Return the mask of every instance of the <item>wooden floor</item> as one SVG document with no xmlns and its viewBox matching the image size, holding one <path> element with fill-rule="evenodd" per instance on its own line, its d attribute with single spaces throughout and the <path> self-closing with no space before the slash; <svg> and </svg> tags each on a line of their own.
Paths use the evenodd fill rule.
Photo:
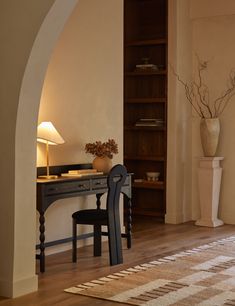
<svg viewBox="0 0 235 306">
<path fill-rule="evenodd" d="M 94 258 L 92 255 L 92 247 L 79 248 L 78 263 L 71 263 L 71 252 L 69 251 L 54 255 L 47 256 L 46 261 L 46 273 L 42 274 L 39 273 L 39 291 L 16 299 L 0 299 L 0 306 L 34 306 L 38 305 L 45 306 L 55 305 L 62 306 L 87 306 L 100 305 L 104 306 L 121 305 L 120 303 L 115 303 L 66 293 L 62 290 L 77 284 L 101 277 L 138 264 L 147 262 L 163 256 L 175 253 L 181 250 L 187 249 L 235 234 L 235 226 L 230 225 L 226 225 L 216 228 L 197 227 L 192 222 L 179 225 L 167 225 L 158 223 L 153 219 L 142 219 L 134 220 L 133 235 L 133 246 L 129 251 L 126 247 L 125 239 L 123 242 L 124 254 L 124 264 L 111 267 L 109 265 L 107 243 L 104 243 L 103 256 Z"/>
</svg>

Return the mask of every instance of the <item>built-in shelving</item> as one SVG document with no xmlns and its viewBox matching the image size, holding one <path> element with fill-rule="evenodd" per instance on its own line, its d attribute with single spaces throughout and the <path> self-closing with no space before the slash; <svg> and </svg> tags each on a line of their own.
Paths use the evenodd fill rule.
<svg viewBox="0 0 235 306">
<path fill-rule="evenodd" d="M 129 172 L 134 173 L 133 192 L 133 214 L 149 215 L 164 219 L 165 211 L 166 186 L 167 124 L 167 0 L 124 0 L 124 162 Z M 146 172 L 160 172 L 159 181 L 146 181 Z M 149 125 L 142 124 L 145 119 L 157 119 L 160 123 Z"/>
</svg>

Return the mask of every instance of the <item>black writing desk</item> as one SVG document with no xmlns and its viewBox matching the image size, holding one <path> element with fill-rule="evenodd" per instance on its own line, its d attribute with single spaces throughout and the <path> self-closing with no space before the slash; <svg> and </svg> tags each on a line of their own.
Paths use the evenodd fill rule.
<svg viewBox="0 0 235 306">
<path fill-rule="evenodd" d="M 36 255 L 36 258 L 40 260 L 40 272 L 45 272 L 45 213 L 48 207 L 54 202 L 59 199 L 82 196 L 91 195 L 96 195 L 96 201 L 97 207 L 100 207 L 100 199 L 103 194 L 107 191 L 107 175 L 91 175 L 89 176 L 67 178 L 61 177 L 57 179 L 48 180 L 46 179 L 37 179 L 37 209 L 40 215 L 39 219 L 40 225 L 39 229 L 40 231 L 40 245 L 39 243 L 40 254 Z M 131 176 L 129 173 L 122 188 L 122 193 L 126 196 L 127 200 L 127 220 L 126 233 L 122 234 L 123 237 L 127 237 L 127 245 L 129 249 L 131 246 Z"/>
</svg>

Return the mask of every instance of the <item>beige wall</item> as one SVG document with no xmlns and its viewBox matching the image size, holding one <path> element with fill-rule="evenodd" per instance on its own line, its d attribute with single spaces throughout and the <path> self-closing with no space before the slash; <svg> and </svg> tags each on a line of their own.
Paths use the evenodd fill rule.
<svg viewBox="0 0 235 306">
<path fill-rule="evenodd" d="M 231 69 L 235 67 L 235 42 L 233 38 L 235 29 L 235 2 L 232 0 L 226 0 L 222 1 L 218 0 L 193 0 L 191 3 L 191 15 L 193 27 L 193 54 L 197 53 L 201 59 L 210 60 L 208 68 L 207 79 L 207 83 L 210 89 L 210 94 L 212 99 L 220 95 L 227 85 L 227 78 Z M 235 223 L 235 206 L 233 200 L 235 196 L 234 181 L 235 160 L 234 156 L 235 148 L 235 142 L 233 139 L 234 124 L 235 106 L 235 97 L 233 97 L 230 104 L 221 116 L 221 133 L 217 156 L 224 156 L 224 161 L 222 162 L 223 170 L 220 205 L 220 217 L 226 223 Z M 199 134 L 199 118 L 193 118 L 193 127 L 192 136 L 193 146 L 192 150 L 193 168 L 193 186 L 192 199 L 193 219 L 198 219 L 200 214 L 199 207 L 197 177 L 198 156 L 202 156 L 202 152 Z"/>
<path fill-rule="evenodd" d="M 190 12 L 191 18 L 206 18 L 214 16 L 226 16 L 234 14 L 235 10 L 235 1 L 233 0 L 190 0 Z"/>
<path fill-rule="evenodd" d="M 123 162 L 123 78 L 122 74 L 123 64 L 123 38 L 122 1 L 112 0 L 80 0 L 69 20 L 55 47 L 47 72 L 44 84 L 40 106 L 39 121 L 52 121 L 65 140 L 65 144 L 58 146 L 50 146 L 51 165 L 57 165 L 83 163 L 91 162 L 94 157 L 85 153 L 84 149 L 85 143 L 100 140 L 104 141 L 111 137 L 117 141 L 119 148 L 119 154 L 114 156 L 113 163 Z M 95 196 L 68 199 L 59 201 L 50 207 L 46 213 L 46 240 L 50 241 L 71 236 L 71 214 L 79 208 L 94 206 L 95 202 Z M 45 146 L 38 143 L 38 166 L 45 165 Z M 71 244 L 46 249 L 49 253 L 71 248 Z M 83 227 L 79 233 L 87 232 L 87 227 Z"/>
</svg>

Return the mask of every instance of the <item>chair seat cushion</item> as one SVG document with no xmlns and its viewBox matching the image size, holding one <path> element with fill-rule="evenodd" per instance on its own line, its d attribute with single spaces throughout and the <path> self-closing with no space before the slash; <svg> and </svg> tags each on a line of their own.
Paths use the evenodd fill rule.
<svg viewBox="0 0 235 306">
<path fill-rule="evenodd" d="M 81 210 L 76 212 L 72 214 L 72 218 L 75 220 L 77 224 L 92 224 L 103 225 L 107 225 L 107 210 L 101 209 L 89 209 L 85 210 Z"/>
</svg>

